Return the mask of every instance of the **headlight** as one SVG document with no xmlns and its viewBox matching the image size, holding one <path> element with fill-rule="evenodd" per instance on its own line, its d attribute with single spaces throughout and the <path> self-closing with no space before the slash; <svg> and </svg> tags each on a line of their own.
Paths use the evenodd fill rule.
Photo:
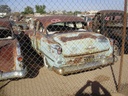
<svg viewBox="0 0 128 96">
<path fill-rule="evenodd" d="M 60 54 L 62 53 L 62 47 L 61 49 L 60 45 L 55 44 L 51 45 L 52 50 L 53 49 L 56 49 L 57 53 Z"/>
<path fill-rule="evenodd" d="M 108 39 L 104 36 L 99 36 L 97 39 L 98 42 L 108 42 Z"/>
</svg>

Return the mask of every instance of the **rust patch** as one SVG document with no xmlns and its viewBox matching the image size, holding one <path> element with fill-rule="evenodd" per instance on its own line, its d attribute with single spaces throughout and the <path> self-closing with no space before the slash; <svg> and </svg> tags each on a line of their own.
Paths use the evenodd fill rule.
<svg viewBox="0 0 128 96">
<path fill-rule="evenodd" d="M 66 63 L 69 64 L 79 64 L 81 62 L 82 58 L 81 56 L 80 58 L 76 58 L 72 60 L 70 60 Z"/>
<path fill-rule="evenodd" d="M 36 32 L 36 38 L 40 40 L 42 37 L 41 33 L 40 32 Z M 33 31 L 33 33 L 34 33 L 34 32 Z"/>
<path fill-rule="evenodd" d="M 85 33 L 87 34 L 79 34 L 78 36 L 70 37 L 63 37 L 59 38 L 62 40 L 60 41 L 67 42 L 68 41 L 81 39 L 87 38 L 91 38 L 96 39 L 97 37 L 88 33 L 89 34 Z"/>
<path fill-rule="evenodd" d="M 78 58 L 76 58 L 74 59 L 74 63 L 79 63 L 81 61 L 82 57 Z"/>
<path fill-rule="evenodd" d="M 11 28 L 11 24 L 10 24 L 9 20 L 5 19 L 0 19 L 0 26 L 9 28 L 10 29 Z"/>
<path fill-rule="evenodd" d="M 15 64 L 14 63 L 14 54 L 13 56 L 14 47 L 13 43 L 9 43 L 0 48 L 0 71 L 7 72 L 12 71 Z"/>
<path fill-rule="evenodd" d="M 55 43 L 53 41 L 49 40 L 46 41 L 50 44 Z"/>
<path fill-rule="evenodd" d="M 84 54 L 80 54 L 68 55 L 64 55 L 65 58 L 74 57 L 76 57 L 81 56 L 94 54 L 104 52 L 110 50 L 108 49 L 105 50 L 93 52 L 88 52 Z"/>
</svg>

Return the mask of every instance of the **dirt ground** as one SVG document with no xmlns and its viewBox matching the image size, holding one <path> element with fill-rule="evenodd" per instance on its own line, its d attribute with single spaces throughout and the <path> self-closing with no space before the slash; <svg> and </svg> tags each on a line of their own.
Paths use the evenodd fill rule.
<svg viewBox="0 0 128 96">
<path fill-rule="evenodd" d="M 0 82 L 0 96 L 128 96 L 128 78 L 127 73 L 128 63 L 127 65 L 128 59 L 127 61 L 128 56 L 125 55 L 123 66 L 123 72 L 121 82 L 121 92 L 119 93 L 117 93 L 118 76 L 119 76 L 120 56 L 118 62 L 117 61 L 114 65 L 105 67 L 100 69 L 98 69 L 91 71 L 81 73 L 67 76 L 63 76 L 59 75 L 54 72 L 49 70 L 44 67 L 43 67 L 39 70 L 39 74 L 36 77 L 32 78 L 28 78 L 19 80 L 9 81 Z"/>
</svg>

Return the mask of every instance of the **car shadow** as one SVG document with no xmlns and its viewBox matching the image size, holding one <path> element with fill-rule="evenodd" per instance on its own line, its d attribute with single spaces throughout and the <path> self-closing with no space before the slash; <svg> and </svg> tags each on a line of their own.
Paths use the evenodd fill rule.
<svg viewBox="0 0 128 96">
<path fill-rule="evenodd" d="M 107 91 L 108 90 L 104 88 L 100 83 L 96 81 L 92 81 L 88 80 L 86 84 L 79 90 L 78 91 L 75 95 L 76 96 L 111 96 L 111 94 Z M 91 87 L 91 93 L 84 93 L 84 91 L 89 87 Z M 100 90 L 102 90 L 103 93 L 101 94 Z"/>
<path fill-rule="evenodd" d="M 25 78 L 32 78 L 36 77 L 39 73 L 40 67 L 41 69 L 44 65 L 43 58 L 35 51 L 31 45 L 31 42 L 29 37 L 25 34 L 20 34 L 19 38 L 18 38 L 20 45 L 21 49 L 21 53 L 23 57 L 24 67 L 27 67 L 27 74 Z"/>
<path fill-rule="evenodd" d="M 26 77 L 32 78 L 36 77 L 39 73 L 40 68 L 42 68 L 44 64 L 43 62 L 43 58 L 39 55 L 37 53 L 33 48 L 31 48 L 26 52 L 27 51 L 23 52 L 24 56 L 23 54 L 24 58 L 24 60 L 23 60 L 26 67 L 27 67 L 27 72 L 28 70 Z"/>
</svg>

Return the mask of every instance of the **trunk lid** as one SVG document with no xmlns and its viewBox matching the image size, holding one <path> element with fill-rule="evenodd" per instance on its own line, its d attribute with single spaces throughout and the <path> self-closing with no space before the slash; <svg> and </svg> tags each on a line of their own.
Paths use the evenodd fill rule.
<svg viewBox="0 0 128 96">
<path fill-rule="evenodd" d="M 90 54 L 103 51 L 108 50 L 110 46 L 109 47 L 110 43 L 109 42 L 100 42 L 96 39 L 102 36 L 103 35 L 91 32 L 73 32 L 71 33 L 67 33 L 59 34 L 55 36 L 54 37 L 53 39 L 61 45 L 63 51 L 62 52 L 64 56 L 73 56 L 86 54 Z M 108 41 L 108 39 L 106 40 Z"/>
</svg>

